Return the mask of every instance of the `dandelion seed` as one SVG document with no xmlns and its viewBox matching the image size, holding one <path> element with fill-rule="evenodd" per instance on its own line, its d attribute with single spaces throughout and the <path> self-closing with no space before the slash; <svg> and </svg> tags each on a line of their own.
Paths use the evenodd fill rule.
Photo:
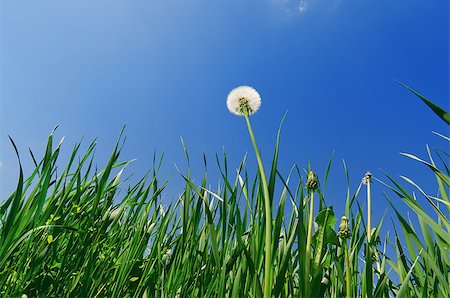
<svg viewBox="0 0 450 298">
<path fill-rule="evenodd" d="M 227 97 L 227 106 L 230 112 L 236 115 L 240 116 L 244 116 L 245 114 L 250 115 L 254 114 L 261 106 L 261 99 L 260 95 L 254 88 L 247 86 L 240 86 L 230 91 Z"/>
</svg>

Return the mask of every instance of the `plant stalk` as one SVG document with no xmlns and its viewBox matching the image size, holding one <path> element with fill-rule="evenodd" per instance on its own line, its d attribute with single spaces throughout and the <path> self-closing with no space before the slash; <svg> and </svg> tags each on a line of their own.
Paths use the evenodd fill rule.
<svg viewBox="0 0 450 298">
<path fill-rule="evenodd" d="M 308 227 L 307 240 L 305 253 L 306 257 L 305 264 L 305 285 L 309 285 L 310 264 L 311 254 L 312 229 L 313 223 L 314 203 L 314 191 L 312 191 L 310 195 L 311 196 L 310 201 L 310 207 L 309 216 Z"/>
<path fill-rule="evenodd" d="M 244 114 L 248 129 L 254 148 L 257 159 L 259 169 L 261 177 L 261 181 L 263 185 L 263 190 L 265 205 L 265 226 L 266 231 L 265 238 L 265 255 L 264 290 L 264 297 L 268 298 L 271 297 L 272 287 L 271 283 L 272 279 L 272 271 L 271 273 L 272 267 L 272 214 L 270 198 L 267 182 L 267 180 L 259 150 L 256 141 L 250 122 L 249 118 L 247 113 Z"/>
<path fill-rule="evenodd" d="M 371 221 L 371 186 L 370 188 L 371 180 L 371 176 L 370 172 L 367 172 L 364 179 L 365 183 L 367 186 L 367 206 L 368 204 L 367 211 L 367 253 L 366 258 L 370 258 L 371 262 L 369 263 L 372 264 L 372 259 L 371 261 L 372 256 L 371 237 L 372 226 Z M 367 284 L 366 286 L 368 290 L 369 291 L 365 294 L 369 296 L 367 297 L 372 297 L 372 285 L 368 286 Z M 369 281 L 373 282 L 373 268 L 368 268 L 370 269 L 366 272 L 371 275 Z"/>
<path fill-rule="evenodd" d="M 347 298 L 351 298 L 352 297 L 351 290 L 351 276 L 350 267 L 349 256 L 347 243 L 346 239 L 344 243 L 345 257 L 346 275 L 346 296 Z"/>
<path fill-rule="evenodd" d="M 370 179 L 371 178 L 367 179 L 367 202 L 368 206 L 367 221 L 367 241 L 369 246 L 370 246 L 371 236 L 371 229 L 372 231 L 371 224 L 371 196 L 370 183 L 371 183 Z"/>
</svg>

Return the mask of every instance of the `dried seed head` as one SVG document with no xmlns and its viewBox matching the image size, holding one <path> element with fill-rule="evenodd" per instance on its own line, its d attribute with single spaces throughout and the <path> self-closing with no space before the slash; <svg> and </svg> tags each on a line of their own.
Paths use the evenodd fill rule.
<svg viewBox="0 0 450 298">
<path fill-rule="evenodd" d="M 371 182 L 371 179 L 372 175 L 368 170 L 363 178 L 363 184 L 367 185 L 367 184 Z"/>
<path fill-rule="evenodd" d="M 234 89 L 228 94 L 227 99 L 227 106 L 230 112 L 234 114 L 239 116 L 250 115 L 254 114 L 261 106 L 261 98 L 258 92 L 254 88 L 247 86 L 241 86 Z"/>
</svg>

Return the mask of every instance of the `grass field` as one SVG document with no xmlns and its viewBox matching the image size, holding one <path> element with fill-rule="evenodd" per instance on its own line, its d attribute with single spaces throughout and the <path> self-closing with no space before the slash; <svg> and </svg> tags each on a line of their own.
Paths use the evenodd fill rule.
<svg viewBox="0 0 450 298">
<path fill-rule="evenodd" d="M 225 155 L 216 161 L 222 177 L 214 189 L 207 186 L 206 171 L 201 183 L 194 182 L 189 170 L 180 173 L 184 181 L 184 191 L 168 207 L 162 208 L 162 199 L 167 183 L 162 183 L 158 175 L 161 162 L 157 160 L 149 173 L 134 185 L 125 185 L 122 176 L 128 162 L 119 161 L 124 139 L 121 134 L 105 168 L 97 169 L 93 156 L 95 142 L 91 143 L 85 152 L 80 152 L 81 144 L 76 145 L 68 162 L 62 166 L 58 161 L 62 144 L 54 144 L 53 133 L 49 136 L 45 155 L 39 159 L 32 155 L 35 165 L 33 173 L 23 173 L 18 153 L 20 171 L 16 190 L 0 206 L 0 293 L 2 297 L 392 297 L 450 297 L 450 221 L 448 151 L 428 152 L 428 161 L 406 154 L 436 178 L 439 196 L 431 196 L 406 177 L 399 181 L 386 174 L 386 192 L 403 200 L 403 205 L 390 204 L 396 215 L 393 219 L 395 228 L 390 237 L 379 233 L 384 221 L 374 222 L 371 218 L 371 186 L 373 177 L 368 172 L 355 192 L 348 188 L 344 214 L 335 214 L 322 191 L 329 172 L 315 174 L 309 167 L 305 174 L 296 165 L 286 177 L 277 171 L 277 164 L 282 155 L 278 150 L 279 134 L 275 145 L 271 164 L 263 164 L 251 124 L 251 105 L 236 111 L 242 114 L 254 147 L 254 153 L 243 159 L 237 170 L 229 166 Z M 449 114 L 416 93 L 445 123 L 450 124 Z M 252 173 L 246 169 L 246 158 L 256 158 L 259 167 Z M 416 199 L 416 195 L 426 198 L 434 213 L 426 212 Z M 405 210 L 409 211 L 418 223 L 413 225 Z M 416 187 L 415 193 L 407 192 L 405 185 Z"/>
</svg>

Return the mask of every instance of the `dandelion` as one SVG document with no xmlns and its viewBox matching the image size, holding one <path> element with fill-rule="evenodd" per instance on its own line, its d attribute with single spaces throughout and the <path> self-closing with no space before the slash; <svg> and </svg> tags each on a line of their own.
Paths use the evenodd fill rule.
<svg viewBox="0 0 450 298">
<path fill-rule="evenodd" d="M 371 224 L 371 194 L 370 187 L 372 174 L 371 174 L 368 170 L 362 180 L 363 184 L 367 186 L 367 206 L 368 210 L 367 215 L 367 240 L 369 245 L 370 245 L 371 235 L 371 229 L 372 231 Z"/>
<path fill-rule="evenodd" d="M 318 177 L 315 172 L 309 170 L 307 180 L 306 187 L 310 193 L 310 198 L 309 205 L 310 209 L 309 214 L 308 229 L 306 247 L 305 251 L 306 257 L 305 279 L 305 283 L 309 283 L 310 263 L 311 252 L 312 234 L 313 221 L 314 205 L 314 193 L 318 187 L 319 183 Z"/>
<path fill-rule="evenodd" d="M 244 116 L 257 159 L 259 171 L 260 173 L 264 199 L 265 222 L 266 232 L 265 236 L 264 281 L 264 297 L 271 297 L 272 295 L 272 253 L 272 218 L 271 199 L 269 191 L 267 179 L 261 157 L 249 118 L 249 116 L 255 113 L 261 107 L 261 98 L 258 92 L 254 88 L 247 86 L 242 86 L 234 89 L 228 94 L 227 101 L 227 106 L 230 112 L 239 116 Z"/>
<path fill-rule="evenodd" d="M 230 91 L 227 97 L 227 106 L 230 112 L 236 115 L 241 116 L 246 115 L 244 114 L 250 115 L 254 114 L 261 106 L 261 99 L 260 95 L 254 88 L 247 86 L 240 86 Z"/>
<path fill-rule="evenodd" d="M 348 219 L 346 216 L 342 216 L 339 228 L 338 236 L 342 241 L 344 246 L 345 258 L 346 268 L 345 272 L 346 280 L 346 291 L 347 297 L 352 297 L 351 292 L 351 270 L 349 256 L 348 248 L 347 243 L 347 239 L 351 237 L 351 232 Z"/>
<path fill-rule="evenodd" d="M 373 257 L 373 251 L 371 247 L 372 245 L 372 232 L 371 203 L 371 179 L 372 175 L 370 172 L 366 172 L 366 173 L 363 178 L 363 184 L 366 185 L 367 189 L 367 228 L 366 226 L 367 231 L 366 232 L 367 236 L 366 257 L 366 263 L 368 258 L 372 258 L 372 262 L 374 261 L 372 255 Z M 371 281 L 373 273 L 371 267 L 369 273 L 370 277 Z M 372 290 L 370 289 L 366 289 L 366 291 L 369 291 L 370 297 L 372 294 Z M 371 266 L 371 263 L 369 263 L 370 265 Z"/>
</svg>

